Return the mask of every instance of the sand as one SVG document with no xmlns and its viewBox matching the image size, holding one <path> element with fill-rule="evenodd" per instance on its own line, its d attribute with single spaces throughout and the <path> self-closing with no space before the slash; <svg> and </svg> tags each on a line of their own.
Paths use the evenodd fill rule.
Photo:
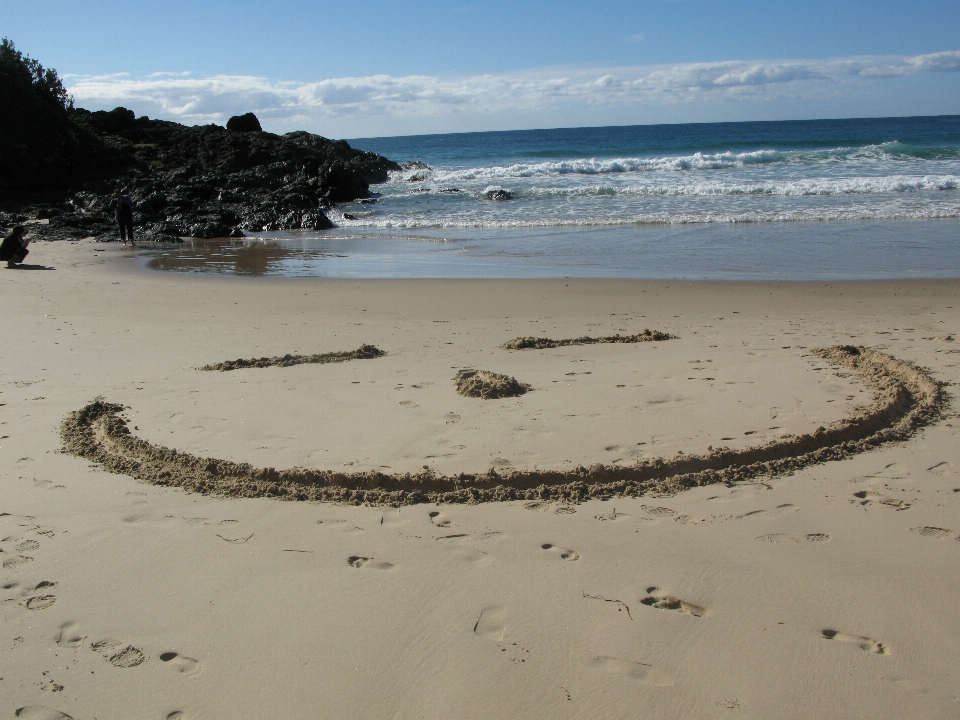
<svg viewBox="0 0 960 720">
<path fill-rule="evenodd" d="M 30 718 L 395 717 L 665 718 L 956 717 L 960 703 L 956 605 L 960 547 L 960 455 L 951 385 L 959 378 L 960 282 L 722 283 L 607 281 L 349 281 L 210 278 L 140 271 L 131 251 L 82 243 L 36 243 L 30 258 L 56 271 L 1 271 L 18 311 L 4 316 L 3 379 L 0 388 L 0 582 L 0 714 Z M 479 367 L 532 385 L 533 392 L 497 400 L 460 396 L 450 377 Z M 565 344 L 564 338 L 642 337 L 645 327 L 672 337 L 667 342 Z M 549 348 L 506 349 L 511 338 L 557 338 Z M 227 358 L 258 358 L 225 372 Z"/>
</svg>

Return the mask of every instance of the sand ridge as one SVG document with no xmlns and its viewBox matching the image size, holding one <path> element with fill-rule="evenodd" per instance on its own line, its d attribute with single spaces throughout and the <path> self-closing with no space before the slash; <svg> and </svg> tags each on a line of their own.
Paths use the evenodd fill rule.
<svg viewBox="0 0 960 720">
<path fill-rule="evenodd" d="M 616 334 L 611 336 L 593 337 L 585 336 L 574 338 L 555 340 L 549 338 L 519 337 L 504 343 L 499 347 L 509 350 L 538 349 L 547 349 L 565 346 L 578 345 L 620 343 L 659 342 L 678 338 L 678 336 L 662 332 L 646 329 L 641 333 L 630 335 L 624 335 Z"/>
<path fill-rule="evenodd" d="M 352 360 L 367 359 L 375 359 L 387 354 L 373 345 L 365 344 L 356 350 L 307 355 L 291 355 L 246 359 L 240 359 L 207 365 L 197 368 L 202 371 L 228 371 L 249 368 L 284 367 L 302 364 L 320 364 L 344 362 Z"/>
<path fill-rule="evenodd" d="M 866 347 L 837 346 L 815 351 L 819 357 L 857 372 L 863 383 L 875 392 L 872 403 L 856 408 L 850 417 L 803 435 L 790 436 L 742 450 L 710 449 L 705 455 L 679 455 L 671 459 L 642 460 L 631 466 L 596 464 L 567 471 L 525 470 L 502 474 L 493 468 L 482 474 L 440 475 L 426 468 L 423 472 L 395 474 L 376 471 L 354 473 L 302 468 L 279 470 L 211 458 L 203 458 L 152 444 L 132 435 L 121 414 L 125 408 L 100 398 L 68 416 L 60 426 L 64 451 L 90 460 L 111 471 L 152 483 L 222 496 L 251 497 L 271 496 L 291 500 L 318 500 L 395 506 L 426 502 L 447 503 L 545 499 L 579 502 L 586 499 L 677 492 L 684 488 L 789 473 L 812 464 L 845 458 L 887 443 L 904 440 L 942 416 L 948 400 L 941 384 L 918 366 Z"/>
</svg>

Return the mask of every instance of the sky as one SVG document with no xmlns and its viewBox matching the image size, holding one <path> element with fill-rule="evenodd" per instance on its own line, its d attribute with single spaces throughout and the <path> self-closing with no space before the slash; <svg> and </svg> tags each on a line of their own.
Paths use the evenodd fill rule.
<svg viewBox="0 0 960 720">
<path fill-rule="evenodd" d="M 302 129 L 332 137 L 352 138 L 450 132 L 662 123 L 960 114 L 960 0 L 793 1 L 747 0 L 612 0 L 441 1 L 367 0 L 363 2 L 272 0 L 0 0 L 0 35 L 12 40 L 18 49 L 59 72 L 78 106 L 94 110 L 124 105 L 139 114 L 191 124 L 224 123 L 232 115 L 253 111 L 267 131 L 280 132 Z"/>
</svg>

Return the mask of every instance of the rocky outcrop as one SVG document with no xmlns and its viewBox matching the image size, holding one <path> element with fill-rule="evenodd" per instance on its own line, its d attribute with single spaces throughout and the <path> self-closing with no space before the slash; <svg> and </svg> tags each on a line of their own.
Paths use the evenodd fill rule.
<svg viewBox="0 0 960 720">
<path fill-rule="evenodd" d="M 108 211 L 109 197 L 116 187 L 126 188 L 134 201 L 134 222 L 144 239 L 170 240 L 179 237 L 211 238 L 242 235 L 244 230 L 325 229 L 333 226 L 324 211 L 337 203 L 369 197 L 369 185 L 386 181 L 389 173 L 400 166 L 381 156 L 355 149 L 344 141 L 334 141 L 302 131 L 280 135 L 259 131 L 259 122 L 252 113 L 231 120 L 238 130 L 212 125 L 193 127 L 140 117 L 123 107 L 107 112 L 72 111 L 72 120 L 81 132 L 95 138 L 101 147 L 81 178 L 46 205 L 19 206 L 15 212 L 34 218 L 44 213 L 48 222 L 31 227 L 34 237 L 61 239 L 95 236 L 109 238 L 116 234 L 112 214 Z"/>
<path fill-rule="evenodd" d="M 243 115 L 231 117 L 225 126 L 228 130 L 240 132 L 262 132 L 262 128 L 258 119 L 254 113 L 249 112 Z"/>
</svg>

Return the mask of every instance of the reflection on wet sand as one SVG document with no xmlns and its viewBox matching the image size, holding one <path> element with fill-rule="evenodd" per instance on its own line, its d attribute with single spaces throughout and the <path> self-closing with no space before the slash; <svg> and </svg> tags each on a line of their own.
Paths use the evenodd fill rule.
<svg viewBox="0 0 960 720">
<path fill-rule="evenodd" d="M 172 248 L 150 249 L 146 251 L 148 255 L 155 255 L 146 263 L 150 269 L 161 270 L 248 275 L 262 275 L 276 273 L 285 261 L 294 260 L 315 262 L 326 257 L 344 257 L 320 249 L 300 246 L 295 248 L 281 243 L 228 239 L 218 240 L 193 240 Z"/>
</svg>

